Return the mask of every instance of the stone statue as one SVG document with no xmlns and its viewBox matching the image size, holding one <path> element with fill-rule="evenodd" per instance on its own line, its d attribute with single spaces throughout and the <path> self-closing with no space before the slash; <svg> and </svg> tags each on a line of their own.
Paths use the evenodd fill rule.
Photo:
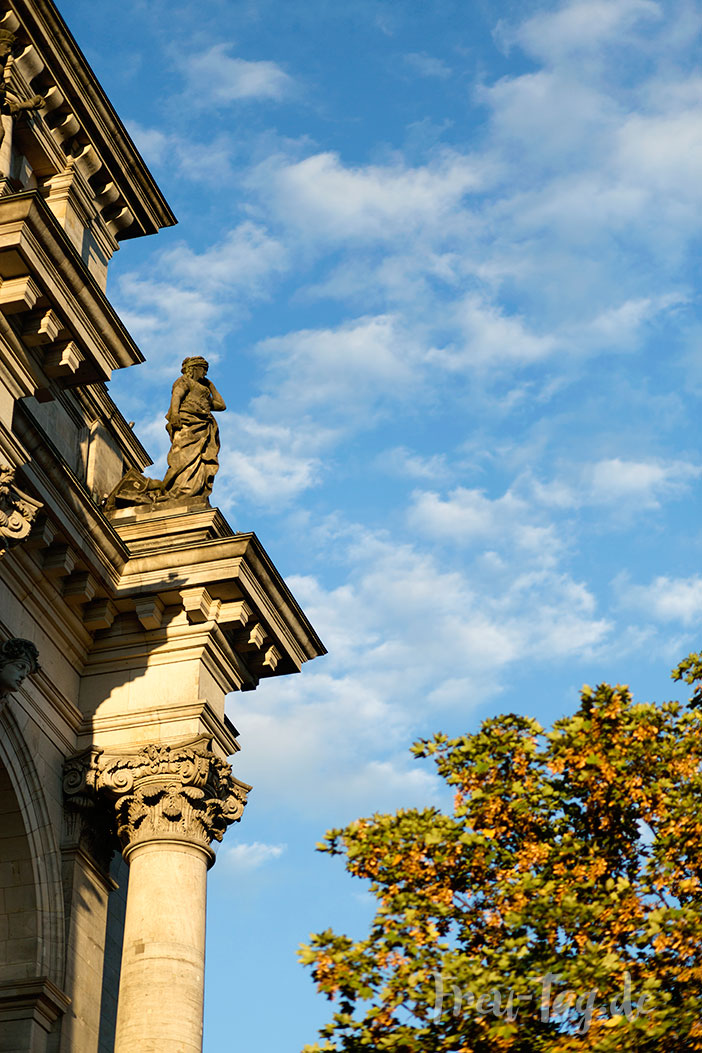
<svg viewBox="0 0 702 1053">
<path fill-rule="evenodd" d="M 15 35 L 7 29 L 0 29 L 0 114 L 12 116 L 23 111 L 32 111 L 40 109 L 45 103 L 44 96 L 36 95 L 26 100 L 21 100 L 11 92 L 7 86 L 12 49 L 16 41 Z M 0 146 L 4 140 L 5 132 L 4 124 L 0 120 Z"/>
<path fill-rule="evenodd" d="M 25 678 L 29 675 L 39 671 L 38 651 L 36 647 L 31 641 L 19 638 L 11 638 L 0 646 L 0 706 L 14 691 L 18 690 Z"/>
<path fill-rule="evenodd" d="M 172 444 L 167 458 L 169 467 L 163 482 L 163 492 L 166 497 L 209 496 L 212 491 L 214 477 L 218 469 L 219 430 L 212 412 L 226 410 L 224 401 L 211 381 L 207 380 L 208 362 L 199 356 L 185 358 L 182 364 L 182 376 L 173 384 L 170 408 L 166 416 L 168 433 Z"/>
<path fill-rule="evenodd" d="M 107 498 L 105 505 L 106 511 L 140 505 L 155 506 L 166 501 L 193 498 L 208 498 L 212 491 L 214 478 L 219 466 L 219 429 L 212 413 L 227 409 L 225 403 L 213 383 L 206 378 L 208 363 L 202 356 L 191 356 L 183 360 L 182 374 L 173 385 L 170 407 L 166 415 L 167 429 L 172 444 L 167 458 L 168 469 L 163 480 L 148 478 L 135 469 L 130 469 Z"/>
</svg>

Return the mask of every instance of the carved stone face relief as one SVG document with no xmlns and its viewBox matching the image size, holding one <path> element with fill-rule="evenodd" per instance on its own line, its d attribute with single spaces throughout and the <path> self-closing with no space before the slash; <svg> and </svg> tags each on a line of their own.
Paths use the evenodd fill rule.
<svg viewBox="0 0 702 1053">
<path fill-rule="evenodd" d="M 18 689 L 31 670 L 28 662 L 19 660 L 0 667 L 0 694 L 14 691 Z"/>
<path fill-rule="evenodd" d="M 14 638 L 5 642 L 0 648 L 0 699 L 5 698 L 10 694 L 20 688 L 26 677 L 39 670 L 38 652 L 34 644 L 30 641 L 18 638 Z"/>
</svg>

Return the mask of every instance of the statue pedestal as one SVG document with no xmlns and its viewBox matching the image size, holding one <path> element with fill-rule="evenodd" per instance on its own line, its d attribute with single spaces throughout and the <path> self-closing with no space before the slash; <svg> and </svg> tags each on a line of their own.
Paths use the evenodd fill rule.
<svg viewBox="0 0 702 1053">
<path fill-rule="evenodd" d="M 126 548 L 126 560 L 109 599 L 93 601 L 84 611 L 89 623 L 98 627 L 83 670 L 79 703 L 83 716 L 78 747 L 120 748 L 151 742 L 170 742 L 200 735 L 212 736 L 215 749 L 223 759 L 237 750 L 234 730 L 225 717 L 224 704 L 228 692 L 254 689 L 262 678 L 299 671 L 304 662 L 326 651 L 254 533 L 235 533 L 216 507 L 178 503 L 178 507 L 117 510 L 110 519 Z"/>
</svg>

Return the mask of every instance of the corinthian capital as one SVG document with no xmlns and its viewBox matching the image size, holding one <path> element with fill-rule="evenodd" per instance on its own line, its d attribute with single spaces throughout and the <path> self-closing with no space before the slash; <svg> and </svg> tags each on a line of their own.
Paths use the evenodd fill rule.
<svg viewBox="0 0 702 1053">
<path fill-rule="evenodd" d="M 250 787 L 233 776 L 230 765 L 220 759 L 208 747 L 211 741 L 203 737 L 193 741 L 172 745 L 148 745 L 135 752 L 116 752 L 107 754 L 99 750 L 92 750 L 69 761 L 65 769 L 64 788 L 67 798 L 82 803 L 91 798 L 111 801 L 115 813 L 118 837 L 125 852 L 146 841 L 163 839 L 184 841 L 209 846 L 213 840 L 221 841 L 228 826 L 241 818 Z"/>
<path fill-rule="evenodd" d="M 0 466 L 0 557 L 11 544 L 24 539 L 28 535 L 37 512 L 42 506 L 41 502 L 36 501 L 18 488 L 14 482 L 15 470 L 8 466 Z"/>
</svg>

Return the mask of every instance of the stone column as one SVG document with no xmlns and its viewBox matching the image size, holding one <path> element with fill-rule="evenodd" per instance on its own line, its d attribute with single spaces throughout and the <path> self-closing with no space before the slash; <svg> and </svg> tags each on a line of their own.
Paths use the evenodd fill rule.
<svg viewBox="0 0 702 1053">
<path fill-rule="evenodd" d="M 164 1053 L 177 1050 L 183 1053 L 200 1053 L 202 1047 L 205 938 L 206 876 L 211 851 L 193 843 L 154 841 L 140 843 L 128 855 L 130 870 L 116 1029 L 115 1053 Z"/>
<path fill-rule="evenodd" d="M 201 1053 L 204 981 L 206 874 L 214 859 L 210 841 L 221 840 L 228 826 L 241 817 L 249 787 L 233 777 L 230 766 L 210 751 L 206 737 L 174 746 L 150 745 L 134 753 L 92 754 L 86 781 L 99 797 L 112 799 L 123 855 L 130 867 L 114 1053 Z"/>
</svg>

